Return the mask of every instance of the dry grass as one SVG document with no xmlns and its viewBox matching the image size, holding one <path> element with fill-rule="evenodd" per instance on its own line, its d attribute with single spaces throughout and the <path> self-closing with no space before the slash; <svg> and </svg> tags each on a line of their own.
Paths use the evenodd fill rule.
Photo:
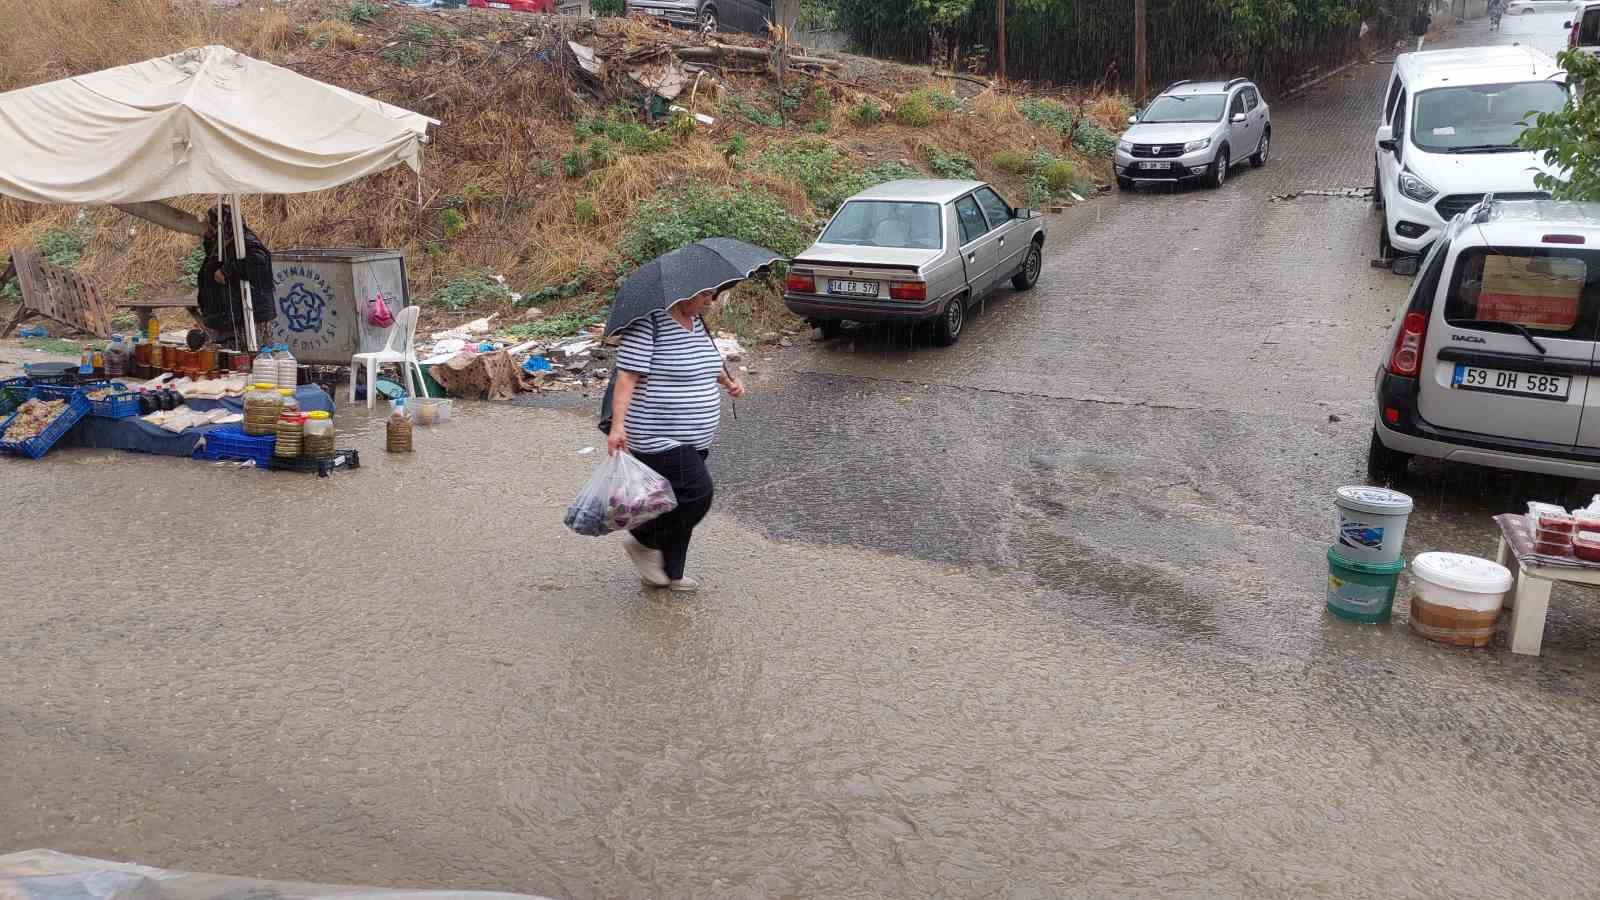
<svg viewBox="0 0 1600 900">
<path fill-rule="evenodd" d="M 247 218 L 273 248 L 385 246 L 406 253 L 414 297 L 424 297 L 465 271 L 504 274 L 516 291 L 531 292 L 585 274 L 590 292 L 552 308 L 598 304 L 623 263 L 616 247 L 639 201 L 667 185 L 689 181 L 767 189 L 800 221 L 815 220 L 803 187 L 752 165 L 767 142 L 794 139 L 796 129 L 769 129 L 719 111 L 720 87 L 707 79 L 683 102 L 720 120 L 656 154 L 619 156 L 614 164 L 577 179 L 564 176 L 560 159 L 576 143 L 570 112 L 599 112 L 598 101 L 586 110 L 562 107 L 563 88 L 557 68 L 536 58 L 558 38 L 536 18 L 493 15 L 467 10 L 440 16 L 390 6 L 373 22 L 351 24 L 336 18 L 343 3 L 325 0 L 219 8 L 207 0 L 120 0 L 116 18 L 103 15 L 104 0 L 6 0 L 0 4 L 0 91 L 138 61 L 205 44 L 226 44 L 313 77 L 433 116 L 444 122 L 426 151 L 422 183 L 402 169 L 319 194 L 247 200 Z M 1024 188 L 1015 173 L 1001 172 L 987 161 L 999 150 L 1072 155 L 1058 135 L 1022 120 L 1012 96 L 986 91 L 923 128 L 888 122 L 862 130 L 848 124 L 848 108 L 870 96 L 889 114 L 900 94 L 917 89 L 951 87 L 913 67 L 885 65 L 864 73 L 856 61 L 844 75 L 856 86 L 798 78 L 790 84 L 821 84 L 832 109 L 821 113 L 812 94 L 796 118 L 826 118 L 830 139 L 855 166 L 904 159 L 916 166 L 919 146 L 932 145 L 976 159 L 980 173 L 1017 194 Z M 108 209 L 84 210 L 37 206 L 0 199 L 0 248 L 34 243 L 45 230 L 77 224 L 91 235 L 80 268 L 100 280 L 109 293 L 179 291 L 180 264 L 195 241 Z M 608 20 L 602 39 L 607 46 L 644 47 L 664 39 L 694 39 L 643 22 Z M 771 330 L 786 320 L 770 286 L 752 288 L 747 310 L 729 314 L 753 330 Z M 437 30 L 416 66 L 400 66 L 384 52 L 425 24 Z M 771 97 L 774 85 L 759 74 L 729 77 L 729 89 L 745 97 Z M 440 216 L 450 208 L 466 222 L 459 235 L 447 238 Z M 730 162 L 720 149 L 737 134 L 748 140 L 744 156 Z M 198 211 L 204 198 L 179 198 L 174 204 Z M 1081 171 L 1096 172 L 1096 164 L 1076 158 Z"/>
</svg>

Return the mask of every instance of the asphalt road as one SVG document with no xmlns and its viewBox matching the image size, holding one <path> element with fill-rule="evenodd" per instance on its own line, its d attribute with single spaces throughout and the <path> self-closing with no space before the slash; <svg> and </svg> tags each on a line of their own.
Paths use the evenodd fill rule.
<svg viewBox="0 0 1600 900">
<path fill-rule="evenodd" d="M 559 528 L 560 512 L 596 458 L 590 411 L 465 404 L 449 426 L 419 432 L 413 458 L 379 453 L 381 419 L 341 409 L 345 441 L 370 450 L 362 470 L 319 481 L 147 458 L 72 452 L 42 463 L 0 462 L 0 583 L 8 587 L 0 653 L 0 852 L 38 846 L 178 868 L 330 882 L 511 889 L 561 897 L 968 896 L 1580 896 L 1600 873 L 1591 850 L 1600 692 L 1593 670 L 1600 615 L 1587 595 L 1557 590 L 1543 658 L 1448 650 L 1408 635 L 1403 604 L 1392 626 L 1351 626 L 1322 612 L 1333 489 L 1362 479 L 1377 344 L 1408 281 L 1368 267 L 1377 219 L 1359 200 L 1283 193 L 1367 186 L 1382 65 L 1358 66 L 1301 98 L 1275 102 L 1276 158 L 1224 188 L 1111 195 L 1053 221 L 1046 274 L 1036 292 L 996 296 L 953 350 L 934 350 L 877 331 L 753 361 L 755 388 L 712 455 L 720 495 L 689 562 L 708 589 L 691 602 L 641 592 L 615 542 L 579 538 Z M 1489 473 L 1429 470 L 1420 481 L 1406 550 L 1492 551 L 1491 513 L 1585 487 Z"/>
</svg>

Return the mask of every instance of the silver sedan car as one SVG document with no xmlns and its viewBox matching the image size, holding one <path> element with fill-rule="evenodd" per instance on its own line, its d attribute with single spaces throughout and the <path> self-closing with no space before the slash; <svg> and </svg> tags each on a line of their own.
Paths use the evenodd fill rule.
<svg viewBox="0 0 1600 900">
<path fill-rule="evenodd" d="M 899 180 L 874 187 L 850 197 L 829 222 L 818 241 L 793 260 L 786 282 L 785 303 L 790 310 L 832 336 L 843 322 L 934 322 L 936 344 L 946 347 L 960 338 L 968 308 L 1008 280 L 1018 291 L 1032 288 L 1040 276 L 1046 220 L 1033 210 L 1012 207 L 990 185 L 976 181 L 938 180 Z"/>
</svg>

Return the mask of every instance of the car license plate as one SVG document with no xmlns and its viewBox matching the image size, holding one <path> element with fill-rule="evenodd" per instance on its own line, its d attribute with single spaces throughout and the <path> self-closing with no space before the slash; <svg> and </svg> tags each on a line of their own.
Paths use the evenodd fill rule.
<svg viewBox="0 0 1600 900">
<path fill-rule="evenodd" d="M 648 8 L 649 15 L 660 16 L 665 16 L 665 10 L 658 8 Z"/>
<path fill-rule="evenodd" d="M 879 293 L 879 286 L 877 281 L 864 281 L 842 280 L 832 279 L 829 283 L 830 293 L 866 297 L 877 297 Z"/>
<path fill-rule="evenodd" d="M 1167 161 L 1155 161 L 1153 162 L 1145 162 L 1141 164 L 1143 169 L 1150 170 L 1166 170 L 1172 168 L 1172 163 Z"/>
<path fill-rule="evenodd" d="M 498 2 L 491 2 L 487 3 L 489 7 L 495 9 L 508 10 L 512 9 L 510 3 Z"/>
<path fill-rule="evenodd" d="M 1455 367 L 1452 383 L 1452 388 L 1564 401 L 1569 397 L 1571 379 L 1567 376 L 1540 374 L 1476 367 L 1458 363 Z"/>
</svg>

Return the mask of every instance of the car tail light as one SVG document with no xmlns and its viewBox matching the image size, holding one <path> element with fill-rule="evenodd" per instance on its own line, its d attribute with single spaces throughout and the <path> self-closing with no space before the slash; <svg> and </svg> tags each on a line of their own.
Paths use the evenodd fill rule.
<svg viewBox="0 0 1600 900">
<path fill-rule="evenodd" d="M 1419 373 L 1427 323 L 1427 315 L 1420 312 L 1410 312 L 1405 316 L 1390 359 L 1389 370 L 1391 374 L 1406 377 L 1415 377 Z"/>
<path fill-rule="evenodd" d="M 891 281 L 889 285 L 889 292 L 891 299 L 902 301 L 926 301 L 927 286 L 925 282 L 913 282 Z"/>
<path fill-rule="evenodd" d="M 1580 47 L 1580 33 L 1582 25 L 1582 20 L 1585 13 L 1584 9 L 1580 8 L 1577 13 L 1569 35 L 1569 48 L 1576 49 Z"/>
<path fill-rule="evenodd" d="M 786 278 L 786 290 L 798 293 L 816 293 L 815 279 L 813 275 L 790 271 Z"/>
<path fill-rule="evenodd" d="M 1397 407 L 1386 407 L 1384 411 L 1384 417 L 1386 422 L 1391 426 L 1398 425 L 1400 420 L 1400 413 Z"/>
<path fill-rule="evenodd" d="M 1562 234 L 1548 234 L 1543 236 L 1542 242 L 1548 244 L 1577 245 L 1585 245 L 1585 239 L 1582 235 Z"/>
</svg>

